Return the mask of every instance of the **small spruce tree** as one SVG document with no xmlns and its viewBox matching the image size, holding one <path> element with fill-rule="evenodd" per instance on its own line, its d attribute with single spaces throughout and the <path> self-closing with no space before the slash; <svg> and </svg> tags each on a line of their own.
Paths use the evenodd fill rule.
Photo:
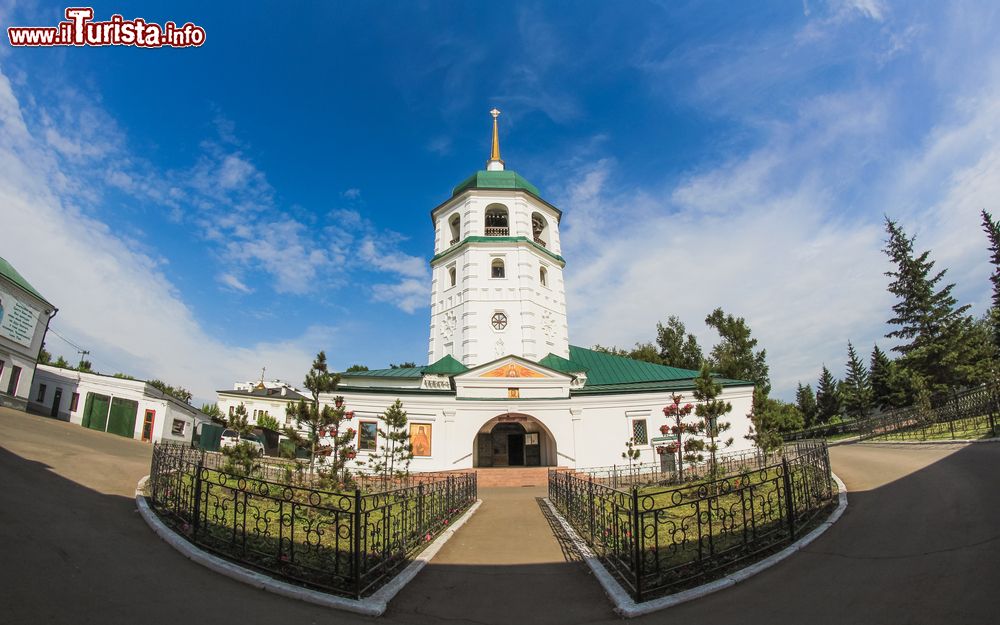
<svg viewBox="0 0 1000 625">
<path fill-rule="evenodd" d="M 728 447 L 734 443 L 732 437 L 723 442 L 719 440 L 720 435 L 730 428 L 730 423 L 719 420 L 733 409 L 730 402 L 718 399 L 723 387 L 712 377 L 707 363 L 703 363 L 699 375 L 695 380 L 694 396 L 699 402 L 695 410 L 696 414 L 703 419 L 705 435 L 709 438 L 709 442 L 705 447 L 711 457 L 710 476 L 713 480 L 717 474 L 717 454 L 721 446 Z"/>
<path fill-rule="evenodd" d="M 840 383 L 833 377 L 831 372 L 824 365 L 817 386 L 816 396 L 817 408 L 817 422 L 821 424 L 828 423 L 838 418 L 841 412 Z"/>
<path fill-rule="evenodd" d="M 850 341 L 848 341 L 848 360 L 842 395 L 844 411 L 849 418 L 859 419 L 867 417 L 871 409 L 872 397 L 871 378 L 867 369 Z"/>
<path fill-rule="evenodd" d="M 381 420 L 385 427 L 378 429 L 379 437 L 383 440 L 382 444 L 372 455 L 369 464 L 372 469 L 382 477 L 383 483 L 393 478 L 407 475 L 409 471 L 409 465 L 413 457 L 412 448 L 407 429 L 408 418 L 401 401 L 397 399 L 381 416 Z"/>
</svg>

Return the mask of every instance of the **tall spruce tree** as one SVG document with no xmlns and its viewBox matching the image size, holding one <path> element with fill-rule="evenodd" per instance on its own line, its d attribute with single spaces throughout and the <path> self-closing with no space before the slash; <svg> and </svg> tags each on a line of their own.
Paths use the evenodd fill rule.
<svg viewBox="0 0 1000 625">
<path fill-rule="evenodd" d="M 988 211 L 982 210 L 982 224 L 989 240 L 990 261 L 993 269 L 990 279 L 992 286 L 992 306 L 987 316 L 992 330 L 992 340 L 996 352 L 1000 352 L 1000 226 Z"/>
<path fill-rule="evenodd" d="M 667 324 L 657 323 L 657 337 L 656 342 L 659 348 L 659 355 L 663 364 L 684 369 L 699 370 L 704 357 L 696 338 L 693 334 L 686 332 L 685 326 L 677 316 L 671 315 L 668 319 Z"/>
<path fill-rule="evenodd" d="M 842 390 L 842 398 L 844 410 L 847 416 L 855 419 L 859 419 L 867 417 L 872 405 L 872 394 L 871 381 L 868 370 L 849 340 L 848 345 L 848 359 L 845 379 Z"/>
<path fill-rule="evenodd" d="M 805 427 L 809 427 L 816 424 L 817 414 L 817 405 L 815 396 L 811 385 L 798 383 L 796 393 L 796 406 L 803 417 Z"/>
<path fill-rule="evenodd" d="M 885 336 L 901 340 L 893 350 L 900 353 L 900 365 L 924 379 L 931 395 L 939 400 L 948 397 L 950 389 L 970 382 L 974 378 L 976 351 L 973 344 L 972 319 L 966 314 L 970 305 L 957 306 L 957 301 L 952 295 L 953 284 L 940 285 L 946 270 L 934 273 L 934 261 L 929 259 L 929 250 L 915 255 L 913 241 L 896 222 L 886 218 L 887 241 L 884 250 L 894 265 L 894 270 L 885 273 L 892 280 L 887 290 L 898 298 L 888 323 L 896 327 Z"/>
<path fill-rule="evenodd" d="M 872 405 L 882 412 L 896 406 L 892 400 L 893 390 L 891 385 L 893 363 L 883 351 L 875 344 L 870 361 L 870 376 L 872 391 Z"/>
<path fill-rule="evenodd" d="M 824 364 L 817 386 L 816 396 L 817 408 L 817 415 L 816 419 L 817 423 L 822 424 L 828 423 L 839 416 L 841 409 L 841 402 L 839 390 L 840 385 L 829 370 Z"/>
<path fill-rule="evenodd" d="M 744 318 L 725 313 L 721 308 L 717 308 L 705 318 L 705 324 L 717 330 L 721 340 L 713 347 L 707 360 L 713 371 L 724 377 L 754 382 L 754 392 L 751 412 L 748 416 L 753 423 L 754 439 L 766 439 L 769 435 L 767 430 L 768 424 L 773 421 L 765 413 L 773 406 L 767 402 L 771 388 L 769 377 L 769 369 L 766 363 L 766 349 L 755 350 L 758 340 L 752 337 L 750 328 Z"/>
</svg>

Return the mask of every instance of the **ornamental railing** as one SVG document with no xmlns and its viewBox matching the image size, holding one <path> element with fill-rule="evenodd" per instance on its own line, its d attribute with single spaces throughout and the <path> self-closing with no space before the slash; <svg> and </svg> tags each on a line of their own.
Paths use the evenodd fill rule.
<svg viewBox="0 0 1000 625">
<path fill-rule="evenodd" d="M 635 599 L 640 602 L 714 579 L 736 568 L 764 557 L 806 532 L 835 502 L 827 447 L 825 441 L 803 441 L 785 448 L 779 462 L 715 479 L 666 488 L 632 486 L 626 489 L 602 484 L 591 475 L 563 469 L 549 470 L 549 499 Z"/>
<path fill-rule="evenodd" d="M 486 226 L 485 229 L 485 236 L 509 236 L 509 227 L 505 226 Z"/>
<path fill-rule="evenodd" d="M 936 405 L 929 407 L 912 406 L 874 415 L 859 421 L 859 433 L 861 438 L 867 440 L 901 440 L 964 439 L 985 436 L 996 436 L 998 432 L 997 421 L 1000 411 L 1000 388 L 994 385 L 983 385 L 975 388 L 953 393 L 951 397 L 941 399 Z"/>
<path fill-rule="evenodd" d="M 152 509 L 184 538 L 212 552 L 283 579 L 353 598 L 368 596 L 392 578 L 417 553 L 477 500 L 477 485 L 475 472 L 437 475 L 414 484 L 367 493 L 356 487 L 352 492 L 337 492 L 241 475 L 218 464 L 216 456 L 180 444 L 155 444 L 147 490 Z"/>
<path fill-rule="evenodd" d="M 577 473 L 593 477 L 596 482 L 614 488 L 626 488 L 632 485 L 644 486 L 651 485 L 662 486 L 680 484 L 684 482 L 703 479 L 710 475 L 727 475 L 743 471 L 752 470 L 780 461 L 783 456 L 783 450 L 767 452 L 756 450 L 717 453 L 713 461 L 709 452 L 684 453 L 689 457 L 678 463 L 678 451 L 663 453 L 658 462 L 651 462 L 613 465 L 576 469 Z"/>
</svg>

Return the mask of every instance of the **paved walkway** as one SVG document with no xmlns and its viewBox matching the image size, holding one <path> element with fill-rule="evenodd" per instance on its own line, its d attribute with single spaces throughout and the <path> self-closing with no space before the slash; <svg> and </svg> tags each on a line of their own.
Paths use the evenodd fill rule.
<svg viewBox="0 0 1000 625">
<path fill-rule="evenodd" d="M 738 586 L 633 622 L 718 623 L 991 623 L 1000 608 L 1000 474 L 1000 445 L 864 445 L 839 446 L 831 450 L 835 469 L 850 487 L 850 506 L 840 522 L 801 553 Z M 142 443 L 0 408 L 0 623 L 145 623 L 174 625 L 178 622 L 239 623 L 360 623 L 374 620 L 280 598 L 221 577 L 184 559 L 152 534 L 135 512 L 132 494 L 136 480 L 148 471 L 150 447 Z M 381 623 L 619 623 L 596 580 L 555 535 L 538 501 L 542 488 L 482 490 L 483 506 L 390 606 Z"/>
</svg>

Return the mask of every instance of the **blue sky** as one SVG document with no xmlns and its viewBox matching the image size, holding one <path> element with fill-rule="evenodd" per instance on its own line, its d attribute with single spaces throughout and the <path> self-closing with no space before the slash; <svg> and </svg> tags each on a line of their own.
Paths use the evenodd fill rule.
<svg viewBox="0 0 1000 625">
<path fill-rule="evenodd" d="M 768 353 L 775 391 L 790 399 L 797 381 L 814 381 L 823 362 L 841 376 L 849 338 L 865 353 L 882 338 L 892 301 L 885 291 L 882 219 L 888 213 L 948 270 L 959 297 L 981 315 L 989 300 L 987 253 L 976 215 L 982 207 L 1000 214 L 1000 27 L 996 2 L 844 2 L 694 3 L 270 3 L 236 9 L 222 3 L 94 3 L 95 16 L 197 23 L 208 33 L 202 48 L 145 50 L 125 47 L 28 49 L 0 46 L 0 252 L 60 309 L 53 329 L 89 350 L 97 369 L 160 378 L 192 389 L 201 400 L 268 367 L 268 375 L 300 383 L 312 355 L 324 348 L 336 366 L 426 360 L 432 227 L 427 213 L 488 157 L 489 108 L 499 107 L 504 159 L 561 209 L 571 343 L 629 345 L 654 337 L 656 322 L 677 313 L 708 349 L 717 339 L 701 322 L 715 306 L 746 318 Z M 55 25 L 66 5 L 0 1 L 1 25 Z M 52 335 L 50 350 L 73 358 L 73 348 Z"/>
</svg>

